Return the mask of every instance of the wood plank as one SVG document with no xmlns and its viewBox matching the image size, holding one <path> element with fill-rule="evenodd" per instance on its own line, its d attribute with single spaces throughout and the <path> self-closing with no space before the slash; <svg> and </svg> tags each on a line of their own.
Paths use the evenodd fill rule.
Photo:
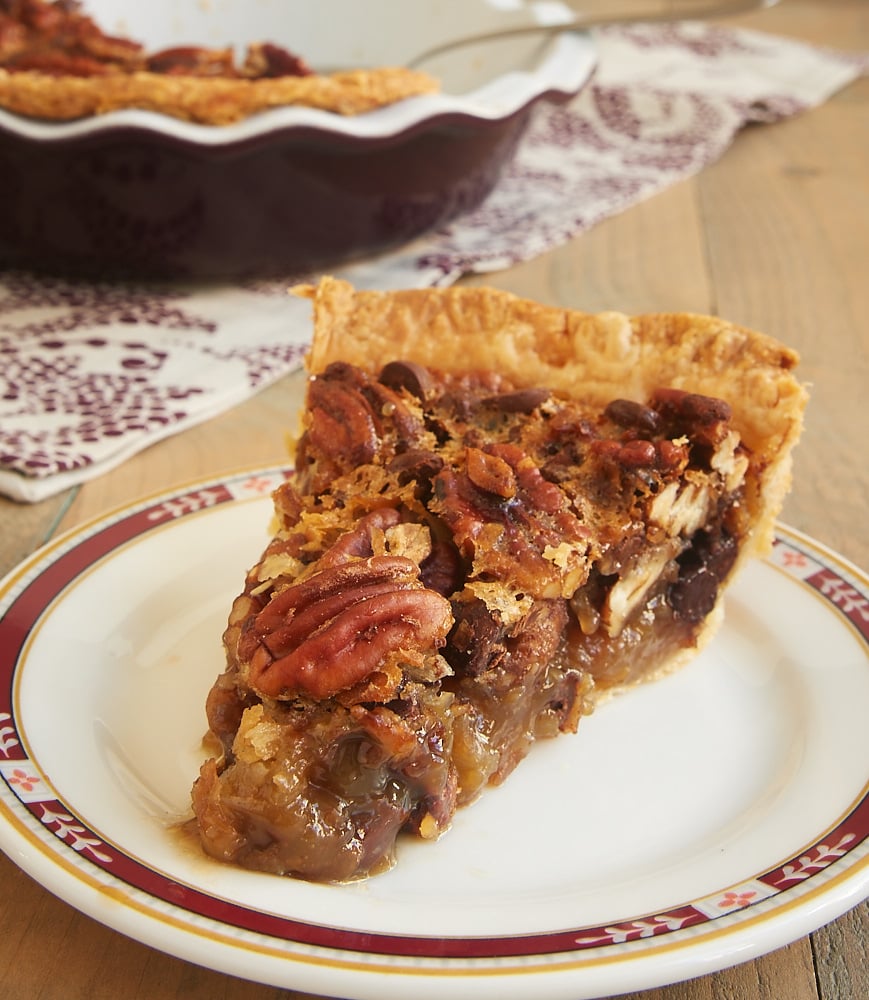
<svg viewBox="0 0 869 1000">
<path fill-rule="evenodd" d="M 865 398 L 869 377 L 869 283 L 866 279 L 869 223 L 869 179 L 864 168 L 869 159 L 869 129 L 853 128 L 856 102 L 869 122 L 869 80 L 861 80 L 841 99 L 834 97 L 824 108 L 772 126 L 747 131 L 723 160 L 709 168 L 698 180 L 719 313 L 733 320 L 763 330 L 794 346 L 802 354 L 801 375 L 812 387 L 803 441 L 797 452 L 794 486 L 782 518 L 808 531 L 862 565 L 869 564 L 869 536 L 854 530 L 852 513 L 869 494 L 869 452 Z M 817 532 L 819 501 L 827 513 L 821 532 Z"/>
<path fill-rule="evenodd" d="M 0 853 L 0 882 L 3 886 L 4 907 L 0 910 L 0 969 L 5 1000 L 174 1000 L 213 1000 L 220 997 L 235 1000 L 309 1000 L 311 995 L 262 985 L 206 969 L 165 954 L 122 935 L 85 916 L 47 892 L 36 888 L 32 880 Z"/>
<path fill-rule="evenodd" d="M 699 212 L 695 180 L 689 178 L 593 228 L 567 244 L 509 270 L 509 287 L 514 293 L 558 305 L 593 312 L 613 309 L 629 313 L 664 311 L 710 312 L 713 300 L 703 239 L 704 224 Z M 465 278 L 462 283 L 477 285 L 504 283 L 500 275 L 496 273 Z"/>
<path fill-rule="evenodd" d="M 818 1000 L 812 964 L 812 953 L 807 941 L 803 940 L 769 954 L 754 962 L 748 962 L 709 975 L 666 987 L 628 994 L 619 1000 L 712 1000 Z"/>
<path fill-rule="evenodd" d="M 835 921 L 829 924 L 812 936 L 821 1000 L 861 1000 L 869 996 L 869 900 Z"/>
</svg>

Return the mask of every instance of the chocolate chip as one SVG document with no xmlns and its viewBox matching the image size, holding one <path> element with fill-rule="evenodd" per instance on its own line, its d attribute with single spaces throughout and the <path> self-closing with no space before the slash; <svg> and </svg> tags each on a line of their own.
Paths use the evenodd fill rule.
<svg viewBox="0 0 869 1000">
<path fill-rule="evenodd" d="M 731 408 L 727 402 L 718 398 L 671 388 L 661 388 L 656 391 L 651 402 L 660 415 L 668 421 L 673 422 L 693 436 L 699 435 L 708 429 L 727 423 L 731 418 Z"/>
<path fill-rule="evenodd" d="M 551 394 L 550 390 L 540 387 L 526 388 L 500 394 L 486 398 L 483 402 L 505 413 L 530 413 L 548 399 Z"/>
<path fill-rule="evenodd" d="M 455 623 L 447 645 L 442 652 L 458 675 L 476 677 L 488 670 L 497 668 L 507 654 L 507 640 L 506 629 L 480 601 L 452 601 L 452 607 Z"/>
<path fill-rule="evenodd" d="M 380 372 L 379 381 L 384 385 L 396 391 L 404 389 L 412 395 L 421 400 L 425 399 L 432 386 L 432 380 L 429 372 L 425 367 L 414 362 L 404 361 L 393 361 L 386 364 Z"/>
<path fill-rule="evenodd" d="M 443 458 L 434 452 L 422 449 L 410 449 L 395 456 L 389 464 L 389 470 L 398 473 L 400 483 L 405 484 L 411 480 L 422 481 L 431 481 L 443 467 L 444 463 Z"/>
<path fill-rule="evenodd" d="M 670 589 L 670 603 L 676 615 L 686 622 L 697 623 L 703 620 L 714 608 L 719 586 L 732 567 L 737 554 L 737 540 L 726 534 L 715 537 L 704 531 L 698 531 L 693 538 L 690 547 L 678 558 L 679 576 Z"/>
<path fill-rule="evenodd" d="M 621 427 L 637 429 L 651 435 L 657 434 L 661 427 L 661 419 L 658 413 L 649 407 L 632 400 L 619 398 L 610 402 L 605 409 L 605 416 Z"/>
</svg>

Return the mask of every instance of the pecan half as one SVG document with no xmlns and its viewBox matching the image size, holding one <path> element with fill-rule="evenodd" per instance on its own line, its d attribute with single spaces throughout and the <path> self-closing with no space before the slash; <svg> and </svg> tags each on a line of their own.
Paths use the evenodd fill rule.
<svg viewBox="0 0 869 1000">
<path fill-rule="evenodd" d="M 467 476 L 474 485 L 485 492 L 507 499 L 514 497 L 517 491 L 516 475 L 510 465 L 498 455 L 469 446 L 466 450 L 466 464 Z"/>
<path fill-rule="evenodd" d="M 268 697 L 289 698 L 301 695 L 321 699 L 331 697 L 367 679 L 390 655 L 404 649 L 434 654 L 443 644 L 453 621 L 448 600 L 420 584 L 418 566 L 403 557 L 376 556 L 323 569 L 278 593 L 245 627 L 238 644 L 238 655 L 251 687 Z"/>
<path fill-rule="evenodd" d="M 413 399 L 380 383 L 371 376 L 347 363 L 334 362 L 309 381 L 307 399 L 308 420 L 306 430 L 299 443 L 297 454 L 297 469 L 305 470 L 312 478 L 304 484 L 308 492 L 315 494 L 326 491 L 334 479 L 372 462 L 378 454 L 387 465 L 393 455 L 415 448 L 425 428 Z"/>
<path fill-rule="evenodd" d="M 343 534 L 323 555 L 317 564 L 321 568 L 345 564 L 355 558 L 364 558 L 374 556 L 373 543 L 374 532 L 381 532 L 400 523 L 401 516 L 397 509 L 385 507 L 374 510 L 360 518 L 353 529 Z"/>
<path fill-rule="evenodd" d="M 472 563 L 472 576 L 482 580 L 509 581 L 517 593 L 543 598 L 570 595 L 561 591 L 565 586 L 572 593 L 586 572 L 585 556 L 588 542 L 588 529 L 578 521 L 561 490 L 542 476 L 540 469 L 523 449 L 510 443 L 495 443 L 483 450 L 466 448 L 467 461 L 465 470 L 446 467 L 435 479 L 436 497 L 431 506 L 444 520 L 461 555 Z"/>
<path fill-rule="evenodd" d="M 308 388 L 308 405 L 311 415 L 310 423 L 305 436 L 305 444 L 320 457 L 326 456 L 340 466 L 352 468 L 370 462 L 376 454 L 379 440 L 374 413 L 352 378 L 347 377 L 344 369 L 349 367 L 335 364 L 329 367 L 323 374 L 312 379 Z"/>
</svg>

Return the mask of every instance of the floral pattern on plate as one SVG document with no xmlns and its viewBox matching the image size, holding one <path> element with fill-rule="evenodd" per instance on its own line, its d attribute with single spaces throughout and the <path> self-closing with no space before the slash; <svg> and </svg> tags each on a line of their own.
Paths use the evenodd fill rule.
<svg viewBox="0 0 869 1000">
<path fill-rule="evenodd" d="M 23 841 L 36 850 L 45 865 L 66 870 L 65 878 L 122 886 L 135 894 L 136 905 L 195 931 L 204 923 L 265 947 L 264 942 L 281 942 L 295 954 L 324 955 L 322 968 L 387 961 L 397 970 L 428 969 L 434 977 L 449 970 L 501 973 L 505 968 L 545 971 L 553 967 L 581 968 L 588 956 L 643 953 L 663 940 L 698 949 L 705 939 L 759 920 L 772 920 L 802 904 L 811 909 L 828 899 L 833 907 L 852 905 L 869 890 L 869 796 L 866 783 L 855 791 L 851 807 L 836 816 L 818 816 L 816 837 L 774 865 L 670 907 L 614 921 L 536 929 L 524 933 L 426 934 L 415 928 L 401 934 L 324 923 L 213 893 L 201 880 L 186 884 L 87 823 L 87 807 L 52 782 L 42 770 L 40 745 L 31 746 L 28 719 L 22 717 L 21 677 L 32 670 L 32 641 L 75 591 L 76 581 L 101 572 L 132 543 L 150 544 L 150 536 L 174 524 L 182 531 L 187 524 L 251 502 L 262 503 L 287 473 L 281 468 L 246 473 L 146 500 L 63 536 L 29 559 L 0 585 L 0 744 L 0 841 L 6 846 Z M 766 570 L 786 575 L 790 587 L 803 588 L 823 604 L 829 629 L 850 631 L 860 658 L 851 667 L 860 679 L 869 671 L 869 582 L 864 574 L 817 543 L 781 526 Z M 71 876 L 67 858 L 76 857 Z"/>
</svg>

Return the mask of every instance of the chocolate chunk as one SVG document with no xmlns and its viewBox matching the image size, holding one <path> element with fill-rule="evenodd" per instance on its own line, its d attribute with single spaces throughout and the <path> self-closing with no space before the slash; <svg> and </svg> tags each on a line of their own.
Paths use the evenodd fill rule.
<svg viewBox="0 0 869 1000">
<path fill-rule="evenodd" d="M 492 396 L 485 399 L 485 403 L 505 413 L 530 413 L 548 399 L 551 394 L 549 390 L 544 388 L 525 388 Z"/>
<path fill-rule="evenodd" d="M 611 401 L 606 407 L 604 412 L 606 417 L 621 427 L 635 429 L 650 435 L 654 435 L 661 429 L 662 423 L 660 416 L 656 411 L 642 404 L 632 400 L 622 398 Z"/>
<path fill-rule="evenodd" d="M 715 537 L 704 531 L 697 531 L 690 546 L 677 560 L 680 567 L 679 576 L 670 589 L 670 603 L 676 615 L 687 623 L 699 623 L 713 610 L 720 585 L 732 567 L 737 554 L 737 542 L 732 536 L 725 534 Z"/>
<path fill-rule="evenodd" d="M 389 464 L 389 470 L 398 473 L 399 482 L 403 485 L 411 481 L 429 482 L 440 472 L 444 465 L 443 457 L 432 451 L 423 449 L 410 449 L 395 456 Z"/>
<path fill-rule="evenodd" d="M 427 368 L 417 363 L 402 361 L 393 361 L 386 364 L 380 372 L 379 381 L 384 385 L 395 390 L 404 389 L 412 395 L 421 400 L 425 399 L 432 386 L 432 380 Z"/>
<path fill-rule="evenodd" d="M 442 653 L 459 676 L 464 675 L 474 677 L 498 666 L 507 654 L 506 630 L 502 624 L 494 618 L 482 601 L 452 601 L 452 607 L 455 623 L 447 644 Z"/>
</svg>

